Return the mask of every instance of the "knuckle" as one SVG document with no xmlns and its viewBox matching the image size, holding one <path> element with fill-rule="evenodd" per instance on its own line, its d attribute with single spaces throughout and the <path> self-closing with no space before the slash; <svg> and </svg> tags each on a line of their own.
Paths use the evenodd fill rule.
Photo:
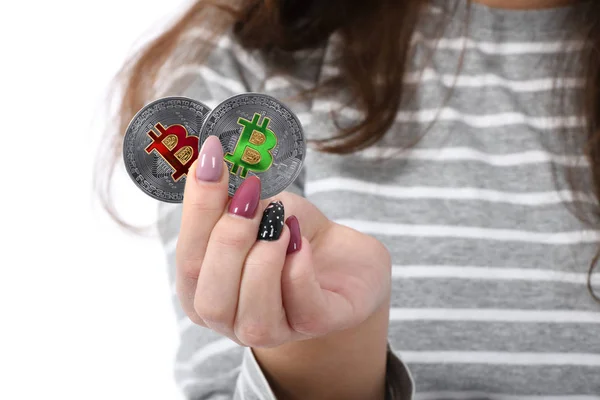
<svg viewBox="0 0 600 400">
<path fill-rule="evenodd" d="M 191 210 L 195 213 L 217 213 L 215 212 L 222 213 L 222 207 L 214 201 L 210 201 L 210 196 L 203 195 L 198 198 L 192 198 L 188 205 Z"/>
<path fill-rule="evenodd" d="M 197 280 L 200 272 L 201 266 L 201 260 L 185 259 L 180 258 L 182 257 L 177 257 L 176 263 L 178 272 L 183 279 L 188 280 Z"/>
<path fill-rule="evenodd" d="M 184 310 L 187 317 L 195 324 L 204 327 L 206 327 L 206 325 L 202 319 L 196 313 L 186 309 L 187 310 Z"/>
<path fill-rule="evenodd" d="M 216 244 L 224 247 L 239 248 L 244 248 L 249 239 L 247 232 L 243 229 L 238 230 L 231 230 L 226 232 L 218 232 L 213 239 Z"/>
<path fill-rule="evenodd" d="M 371 239 L 373 248 L 375 253 L 373 258 L 378 262 L 375 264 L 380 265 L 384 268 L 389 269 L 391 273 L 392 262 L 391 255 L 389 249 L 381 242 L 374 238 L 369 238 Z"/>
<path fill-rule="evenodd" d="M 226 325 L 229 321 L 229 313 L 227 309 L 213 305 L 208 302 L 204 301 L 199 301 L 198 296 L 197 296 L 194 302 L 194 309 L 196 313 L 203 321 L 215 323 L 221 325 Z"/>
<path fill-rule="evenodd" d="M 239 340 L 247 346 L 252 347 L 268 347 L 273 345 L 274 341 L 274 336 L 272 331 L 266 324 L 254 323 L 244 323 L 235 327 L 235 334 Z"/>
<path fill-rule="evenodd" d="M 382 242 L 374 238 L 370 237 L 371 241 L 372 239 L 372 244 L 374 248 L 383 260 L 391 260 L 391 258 L 389 250 Z"/>
<path fill-rule="evenodd" d="M 275 263 L 275 257 L 264 255 L 251 254 L 246 257 L 245 263 L 245 268 L 257 271 L 263 271 L 273 269 L 271 268 Z"/>
</svg>

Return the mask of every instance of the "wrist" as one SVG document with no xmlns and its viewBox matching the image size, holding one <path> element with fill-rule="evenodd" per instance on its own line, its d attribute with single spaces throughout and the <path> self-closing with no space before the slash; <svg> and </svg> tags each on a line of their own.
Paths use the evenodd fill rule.
<svg viewBox="0 0 600 400">
<path fill-rule="evenodd" d="M 329 334 L 318 338 L 288 343 L 274 348 L 252 348 L 253 354 L 270 384 L 278 400 L 292 400 L 309 398 L 319 400 L 344 398 L 348 400 L 379 399 L 384 400 L 385 382 L 390 294 L 376 311 L 361 324 L 353 328 Z"/>
</svg>

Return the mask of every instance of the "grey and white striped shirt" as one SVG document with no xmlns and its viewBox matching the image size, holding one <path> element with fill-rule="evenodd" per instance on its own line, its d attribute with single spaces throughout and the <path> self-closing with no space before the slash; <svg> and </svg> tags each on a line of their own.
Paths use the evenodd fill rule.
<svg viewBox="0 0 600 400">
<path fill-rule="evenodd" d="M 600 400 L 600 307 L 586 291 L 586 272 L 600 240 L 600 231 L 582 223 L 571 211 L 573 207 L 596 206 L 582 149 L 584 130 L 573 101 L 585 89 L 577 68 L 556 80 L 557 61 L 567 59 L 576 67 L 584 43 L 570 38 L 560 23 L 569 8 L 511 12 L 473 4 L 468 33 L 464 29 L 465 6 L 463 2 L 439 41 L 435 41 L 435 20 L 444 12 L 433 4 L 413 35 L 417 53 L 408 68 L 404 84 L 417 87 L 416 95 L 403 105 L 392 128 L 377 146 L 351 155 L 338 156 L 309 151 L 303 174 L 291 189 L 303 194 L 331 219 L 378 238 L 390 250 L 394 264 L 389 339 L 391 350 L 411 374 L 407 399 L 557 399 Z M 323 50 L 298 53 L 294 72 L 282 77 L 270 74 L 279 60 L 244 50 L 226 35 L 204 65 L 186 65 L 176 72 L 163 95 L 186 95 L 213 106 L 233 94 L 249 91 L 265 92 L 286 101 L 299 116 L 309 138 L 329 136 L 336 132 L 328 112 L 339 104 L 345 93 L 306 100 L 286 99 L 336 73 L 334 36 Z M 243 348 L 209 330 L 192 324 L 184 315 L 173 292 L 182 339 L 176 362 L 176 380 L 189 399 L 276 399 L 249 348 Z M 174 279 L 174 252 L 181 214 L 181 206 L 161 205 L 159 229 L 166 248 L 170 278 Z M 401 146 L 435 121 L 415 148 L 401 152 Z M 421 75 L 423 54 L 436 45 L 434 56 Z M 567 183 L 568 172 L 582 183 L 575 192 Z M 350 108 L 341 113 L 343 120 L 351 121 L 358 113 Z M 561 92 L 566 96 L 559 109 L 552 105 Z M 457 75 L 458 60 L 464 48 L 464 63 Z M 595 289 L 600 290 L 599 279 L 594 278 Z"/>
</svg>

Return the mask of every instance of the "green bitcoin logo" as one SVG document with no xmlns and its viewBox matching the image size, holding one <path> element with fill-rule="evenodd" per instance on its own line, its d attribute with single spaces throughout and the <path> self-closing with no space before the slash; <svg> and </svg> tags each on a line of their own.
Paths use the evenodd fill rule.
<svg viewBox="0 0 600 400">
<path fill-rule="evenodd" d="M 228 153 L 224 156 L 224 160 L 232 164 L 231 173 L 237 176 L 238 170 L 241 178 L 246 178 L 248 171 L 261 172 L 267 171 L 271 166 L 273 161 L 273 157 L 270 151 L 277 145 L 277 138 L 274 132 L 268 129 L 270 119 L 265 117 L 259 126 L 260 114 L 255 113 L 251 122 L 250 121 L 240 117 L 236 123 L 244 127 L 233 153 Z"/>
</svg>

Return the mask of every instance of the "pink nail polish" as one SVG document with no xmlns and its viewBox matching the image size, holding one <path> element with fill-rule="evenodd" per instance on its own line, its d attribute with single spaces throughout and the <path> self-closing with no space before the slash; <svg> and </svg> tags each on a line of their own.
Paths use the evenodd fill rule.
<svg viewBox="0 0 600 400">
<path fill-rule="evenodd" d="M 297 251 L 301 250 L 302 243 L 302 239 L 298 220 L 295 216 L 291 216 L 286 220 L 286 224 L 290 230 L 290 239 L 289 244 L 287 250 L 287 254 L 293 253 Z"/>
<path fill-rule="evenodd" d="M 255 176 L 252 176 L 248 178 L 239 186 L 232 199 L 228 209 L 229 213 L 244 217 L 245 218 L 253 218 L 259 203 L 261 188 L 261 183 L 259 178 Z"/>
<path fill-rule="evenodd" d="M 219 180 L 222 174 L 223 160 L 223 152 L 221 144 L 218 137 L 214 136 L 209 136 L 204 142 L 198 157 L 198 163 L 196 169 L 196 176 L 199 181 L 209 181 L 214 182 Z"/>
</svg>

